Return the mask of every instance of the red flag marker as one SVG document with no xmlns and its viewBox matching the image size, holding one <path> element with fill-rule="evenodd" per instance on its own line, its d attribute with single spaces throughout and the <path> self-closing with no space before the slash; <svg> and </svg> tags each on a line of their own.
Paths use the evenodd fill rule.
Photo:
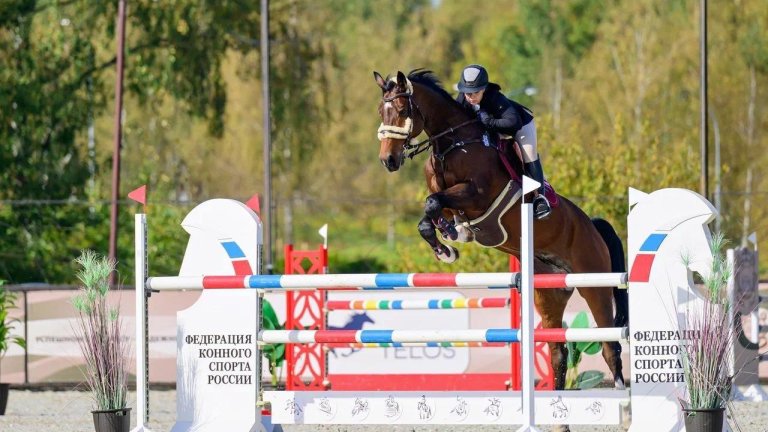
<svg viewBox="0 0 768 432">
<path fill-rule="evenodd" d="M 260 209 L 259 196 L 258 194 L 254 194 L 245 204 L 259 215 L 260 215 Z"/>
<path fill-rule="evenodd" d="M 146 190 L 148 186 L 144 185 L 128 193 L 128 198 L 140 203 L 146 205 Z"/>
<path fill-rule="evenodd" d="M 137 202 L 142 204 L 144 208 L 144 213 L 146 213 L 146 203 L 147 187 L 148 186 L 144 185 L 128 193 L 127 197 Z"/>
</svg>

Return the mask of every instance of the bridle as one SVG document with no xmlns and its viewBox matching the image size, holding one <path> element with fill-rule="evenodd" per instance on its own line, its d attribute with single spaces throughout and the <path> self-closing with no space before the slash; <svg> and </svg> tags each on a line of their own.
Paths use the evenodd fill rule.
<svg viewBox="0 0 768 432">
<path fill-rule="evenodd" d="M 390 103 L 399 98 L 404 97 L 408 100 L 407 107 L 405 126 L 386 125 L 382 122 L 378 129 L 377 134 L 378 138 L 380 141 L 386 138 L 399 139 L 404 139 L 404 148 L 408 150 L 410 145 L 409 143 L 412 138 L 413 128 L 412 114 L 413 112 L 412 88 L 409 82 L 409 91 L 398 93 L 389 97 L 382 97 L 382 101 L 385 103 Z M 425 120 L 420 110 L 418 111 L 421 116 L 423 121 Z"/>
<path fill-rule="evenodd" d="M 441 152 L 437 151 L 436 140 L 447 135 L 455 133 L 458 129 L 478 121 L 476 118 L 471 119 L 449 128 L 437 134 L 430 136 L 423 140 L 413 143 L 413 121 L 412 119 L 414 111 L 418 112 L 422 120 L 422 124 L 426 125 L 426 118 L 413 99 L 413 88 L 410 80 L 406 80 L 407 90 L 387 97 L 382 96 L 382 101 L 386 104 L 403 97 L 408 99 L 405 126 L 386 125 L 382 122 L 377 131 L 377 136 L 380 141 L 386 138 L 399 139 L 403 139 L 403 154 L 410 159 L 434 146 L 433 153 L 437 159 L 442 162 L 448 153 L 467 144 L 478 142 L 489 143 L 490 139 L 487 133 L 484 133 L 482 139 L 467 140 L 461 141 L 452 140 L 452 144 L 448 148 Z"/>
</svg>

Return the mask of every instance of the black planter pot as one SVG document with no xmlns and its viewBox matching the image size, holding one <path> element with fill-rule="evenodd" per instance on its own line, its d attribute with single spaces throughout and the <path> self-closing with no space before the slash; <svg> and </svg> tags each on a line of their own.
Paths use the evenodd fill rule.
<svg viewBox="0 0 768 432">
<path fill-rule="evenodd" d="M 683 408 L 684 422 L 685 422 L 686 432 L 723 432 L 724 412 L 725 408 L 705 409 L 693 409 Z"/>
<path fill-rule="evenodd" d="M 4 415 L 6 410 L 9 393 L 10 384 L 5 383 L 0 385 L 0 415 Z"/>
<path fill-rule="evenodd" d="M 131 408 L 122 408 L 124 409 L 106 410 L 102 410 L 92 411 L 95 430 L 97 432 L 130 432 L 130 412 Z"/>
</svg>

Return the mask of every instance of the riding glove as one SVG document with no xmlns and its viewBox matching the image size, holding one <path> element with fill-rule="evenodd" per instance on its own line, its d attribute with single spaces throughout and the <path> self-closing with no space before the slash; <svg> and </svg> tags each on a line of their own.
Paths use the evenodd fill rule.
<svg viewBox="0 0 768 432">
<path fill-rule="evenodd" d="M 491 122 L 493 119 L 486 111 L 482 110 L 480 110 L 479 112 L 478 110 L 478 115 L 482 123 L 486 126 L 491 126 Z"/>
</svg>

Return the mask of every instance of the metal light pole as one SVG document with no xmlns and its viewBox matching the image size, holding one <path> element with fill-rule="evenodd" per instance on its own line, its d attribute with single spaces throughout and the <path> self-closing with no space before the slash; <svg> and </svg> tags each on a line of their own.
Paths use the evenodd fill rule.
<svg viewBox="0 0 768 432">
<path fill-rule="evenodd" d="M 115 100 L 114 127 L 114 142 L 113 159 L 112 182 L 111 205 L 110 226 L 109 249 L 109 259 L 117 260 L 118 209 L 119 190 L 120 182 L 120 160 L 122 128 L 123 91 L 125 28 L 126 0 L 118 0 L 117 34 L 116 75 Z M 115 273 L 110 274 L 110 285 L 114 284 Z"/>
<path fill-rule="evenodd" d="M 701 159 L 700 192 L 705 198 L 709 199 L 708 176 L 708 106 L 707 83 L 707 0 L 700 0 L 700 97 L 701 101 L 700 114 L 700 139 Z"/>
<path fill-rule="evenodd" d="M 269 0 L 261 0 L 261 40 L 260 42 L 261 54 L 262 90 L 263 100 L 263 146 L 264 168 L 264 188 L 265 204 L 262 209 L 261 215 L 264 217 L 262 221 L 264 232 L 263 236 L 264 246 L 265 268 L 267 274 L 271 274 L 273 270 L 272 253 L 272 228 L 271 224 L 272 218 L 271 177 L 271 132 L 270 107 L 269 62 Z"/>
</svg>

